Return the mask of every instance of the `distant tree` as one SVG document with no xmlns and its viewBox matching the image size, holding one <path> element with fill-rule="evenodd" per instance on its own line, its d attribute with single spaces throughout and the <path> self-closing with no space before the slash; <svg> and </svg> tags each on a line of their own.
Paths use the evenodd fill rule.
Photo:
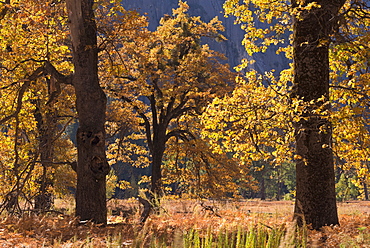
<svg viewBox="0 0 370 248">
<path fill-rule="evenodd" d="M 196 125 L 192 124 L 202 112 L 210 100 L 227 92 L 233 80 L 233 75 L 230 71 L 228 65 L 220 62 L 222 55 L 209 49 L 208 45 L 202 45 L 202 40 L 211 39 L 224 40 L 223 36 L 218 32 L 224 29 L 216 17 L 208 23 L 201 22 L 200 17 L 191 17 L 187 15 L 188 6 L 185 2 L 179 1 L 179 8 L 173 10 L 173 15 L 162 18 L 156 31 L 141 30 L 141 36 L 128 40 L 120 47 L 115 47 L 120 53 L 115 55 L 117 60 L 112 67 L 117 74 L 113 84 L 106 85 L 107 91 L 112 98 L 118 98 L 119 100 L 111 104 L 131 107 L 136 116 L 139 117 L 145 133 L 145 141 L 150 153 L 151 177 L 151 190 L 153 194 L 161 195 L 163 191 L 162 184 L 164 155 L 168 148 L 177 144 L 190 142 L 193 146 L 198 147 Z M 170 155 L 165 157 L 170 160 Z"/>
<path fill-rule="evenodd" d="M 345 201 L 352 200 L 356 200 L 359 194 L 358 188 L 353 184 L 353 178 L 348 177 L 345 173 L 341 173 L 339 181 L 336 184 L 336 194 L 337 192 L 336 199 L 339 201 Z"/>
</svg>

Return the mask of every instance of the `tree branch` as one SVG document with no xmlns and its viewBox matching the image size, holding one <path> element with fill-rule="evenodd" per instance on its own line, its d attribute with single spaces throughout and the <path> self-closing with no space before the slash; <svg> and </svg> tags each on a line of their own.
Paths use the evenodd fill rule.
<svg viewBox="0 0 370 248">
<path fill-rule="evenodd" d="M 189 98 L 187 97 L 186 96 L 188 92 L 186 91 L 185 93 L 184 91 L 180 98 L 180 102 L 178 106 L 175 106 L 177 107 L 173 109 L 172 113 L 167 113 L 167 119 L 168 123 L 171 119 L 178 117 L 182 114 L 188 111 L 195 109 L 194 107 L 188 107 L 183 109 L 184 105 L 188 102 Z"/>
<path fill-rule="evenodd" d="M 64 75 L 57 70 L 49 61 L 45 61 L 44 67 L 46 73 L 51 75 L 52 77 L 56 79 L 58 83 L 68 84 L 69 85 L 73 85 L 73 74 L 68 75 Z"/>
<path fill-rule="evenodd" d="M 65 131 L 68 126 L 72 121 L 74 118 L 72 118 L 74 117 L 70 118 L 67 122 L 59 132 L 57 135 L 56 133 L 56 135 L 52 141 L 52 143 L 56 141 L 57 139 L 61 137 L 61 136 Z"/>
<path fill-rule="evenodd" d="M 6 67 L 1 65 L 0 68 L 1 69 L 3 69 L 7 71 L 7 72 L 11 72 L 15 70 L 21 65 L 27 62 L 32 62 L 43 63 L 48 61 L 44 60 L 39 60 L 31 58 L 28 59 L 25 59 L 18 62 L 19 63 L 14 66 L 14 67 L 10 69 Z"/>
<path fill-rule="evenodd" d="M 55 67 L 48 61 L 42 60 L 29 59 L 21 62 L 14 68 L 11 70 L 13 70 L 22 63 L 29 61 L 40 62 L 44 62 L 44 66 L 41 66 L 34 71 L 31 75 L 24 79 L 20 80 L 25 82 L 21 87 L 18 93 L 16 111 L 15 109 L 14 113 L 0 120 L 0 125 L 15 117 L 20 111 L 23 105 L 22 100 L 25 92 L 28 88 L 30 86 L 31 82 L 35 80 L 45 73 L 50 75 L 56 79 L 57 84 L 61 83 L 68 84 L 72 85 L 73 74 L 66 76 L 57 71 Z M 52 100 L 61 92 L 56 91 L 52 92 L 48 103 L 52 102 Z M 2 88 L 0 89 L 4 89 L 16 84 L 18 81 Z"/>
<path fill-rule="evenodd" d="M 189 141 L 190 139 L 185 135 L 189 135 L 192 140 L 196 139 L 196 137 L 188 130 L 184 130 L 176 129 L 178 130 L 173 130 L 166 134 L 166 142 L 172 137 L 176 137 L 180 139 L 185 141 Z"/>
<path fill-rule="evenodd" d="M 149 98 L 150 102 L 151 109 L 152 113 L 153 125 L 153 129 L 156 129 L 158 125 L 157 111 L 156 107 L 157 103 L 156 105 L 157 102 L 153 93 Z"/>
<path fill-rule="evenodd" d="M 143 119 L 146 132 L 146 136 L 148 144 L 148 146 L 151 152 L 153 152 L 153 143 L 152 139 L 151 134 L 150 122 L 146 115 L 141 111 L 140 110 L 138 107 L 133 105 L 134 110 L 138 113 L 141 118 Z M 132 104 L 133 101 L 130 99 L 124 96 L 121 96 L 121 99 L 127 102 Z"/>
<path fill-rule="evenodd" d="M 368 97 L 368 94 L 366 93 L 359 92 L 358 90 L 354 88 L 341 86 L 337 85 L 329 85 L 330 88 L 334 88 L 348 90 L 353 92 L 354 93 L 359 95 Z"/>
<path fill-rule="evenodd" d="M 169 115 L 171 112 L 173 108 L 175 101 L 175 97 L 171 97 L 169 102 L 167 106 L 167 111 L 166 115 Z"/>
<path fill-rule="evenodd" d="M 128 76 L 115 76 L 115 78 L 126 79 L 132 81 L 137 81 L 138 79 L 130 75 Z"/>
</svg>

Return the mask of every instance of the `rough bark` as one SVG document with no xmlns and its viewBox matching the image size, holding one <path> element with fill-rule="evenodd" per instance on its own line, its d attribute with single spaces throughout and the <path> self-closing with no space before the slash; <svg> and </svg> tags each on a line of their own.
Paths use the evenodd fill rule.
<svg viewBox="0 0 370 248">
<path fill-rule="evenodd" d="M 66 0 L 70 24 L 73 52 L 73 58 L 75 73 L 73 79 L 73 84 L 75 88 L 76 98 L 76 105 L 79 121 L 79 127 L 77 133 L 77 143 L 78 159 L 76 171 L 77 175 L 76 206 L 76 215 L 82 220 L 91 220 L 97 223 L 106 223 L 107 218 L 106 195 L 106 176 L 110 169 L 106 159 L 105 148 L 105 129 L 104 129 L 106 105 L 106 97 L 100 86 L 98 78 L 98 52 L 97 45 L 96 26 L 93 8 L 94 0 Z"/>
<path fill-rule="evenodd" d="M 161 167 L 164 153 L 165 149 L 166 139 L 166 127 L 164 127 L 166 124 L 161 123 L 158 127 L 154 128 L 153 133 L 153 141 L 152 160 L 152 164 L 151 162 L 152 167 L 151 188 L 152 193 L 153 192 L 154 196 L 158 196 L 157 197 L 162 195 L 162 175 L 161 171 L 162 169 Z"/>
<path fill-rule="evenodd" d="M 299 114 L 301 118 L 295 125 L 296 153 L 301 157 L 296 164 L 296 192 L 295 217 L 300 225 L 305 222 L 313 228 L 318 229 L 326 225 L 339 224 L 338 219 L 335 192 L 335 184 L 333 155 L 331 147 L 332 139 L 332 131 L 331 124 L 325 116 L 313 112 L 322 106 L 329 98 L 329 54 L 330 34 L 332 33 L 338 12 L 344 1 L 339 0 L 321 0 L 316 2 L 322 7 L 303 11 L 300 17 L 295 19 L 294 28 L 294 87 L 293 97 L 303 98 L 304 102 L 308 103 L 312 100 L 316 103 L 306 108 L 304 112 Z M 323 101 L 317 100 L 324 97 Z M 314 1 L 306 1 L 307 4 Z M 324 109 L 330 107 L 325 105 Z M 293 3 L 293 7 L 298 5 Z"/>
</svg>

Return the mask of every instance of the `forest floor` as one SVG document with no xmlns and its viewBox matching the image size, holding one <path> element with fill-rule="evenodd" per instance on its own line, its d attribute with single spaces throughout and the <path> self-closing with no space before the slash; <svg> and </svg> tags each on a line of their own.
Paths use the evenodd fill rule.
<svg viewBox="0 0 370 248">
<path fill-rule="evenodd" d="M 60 214 L 53 212 L 44 215 L 26 214 L 21 217 L 0 216 L 0 247 L 25 247 L 29 248 L 44 247 L 145 247 L 153 237 L 162 237 L 169 244 L 176 244 L 176 239 L 181 239 L 177 244 L 182 244 L 182 234 L 191 230 L 197 230 L 200 234 L 206 232 L 212 232 L 216 234 L 220 232 L 232 232 L 241 228 L 246 229 L 261 227 L 272 230 L 287 229 L 293 225 L 292 218 L 294 203 L 290 201 L 263 201 L 257 200 L 229 201 L 166 200 L 162 200 L 162 206 L 156 214 L 152 214 L 147 220 L 144 226 L 139 223 L 141 207 L 136 200 L 112 200 L 108 202 L 109 210 L 108 226 L 101 226 L 90 223 L 81 224 L 72 216 L 73 206 L 70 201 L 57 200 L 55 210 L 62 211 L 67 214 Z M 299 247 L 370 247 L 370 201 L 348 201 L 338 203 L 338 210 L 341 226 L 325 227 L 321 231 L 305 230 L 305 244 Z M 166 247 L 181 247 L 180 245 L 174 246 L 169 245 Z M 151 247 L 156 247 L 152 242 Z"/>
</svg>

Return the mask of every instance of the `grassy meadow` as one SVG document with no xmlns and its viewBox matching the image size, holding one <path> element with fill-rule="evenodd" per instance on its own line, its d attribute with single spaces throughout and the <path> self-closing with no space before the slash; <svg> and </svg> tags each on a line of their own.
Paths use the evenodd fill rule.
<svg viewBox="0 0 370 248">
<path fill-rule="evenodd" d="M 73 216 L 73 200 L 56 199 L 55 211 L 43 215 L 25 214 L 21 217 L 10 217 L 2 214 L 0 224 L 0 247 L 145 247 L 171 247 L 178 248 L 197 247 L 201 248 L 254 247 L 349 247 L 370 247 L 370 202 L 362 201 L 354 201 L 338 203 L 338 208 L 341 226 L 327 227 L 320 231 L 313 231 L 306 227 L 302 228 L 297 228 L 292 221 L 292 216 L 294 205 L 293 201 L 262 201 L 258 200 L 224 201 L 171 200 L 162 200 L 161 208 L 151 215 L 143 226 L 139 223 L 141 207 L 136 200 L 112 200 L 108 201 L 109 211 L 108 225 L 101 226 L 90 223 L 80 224 Z"/>
</svg>

